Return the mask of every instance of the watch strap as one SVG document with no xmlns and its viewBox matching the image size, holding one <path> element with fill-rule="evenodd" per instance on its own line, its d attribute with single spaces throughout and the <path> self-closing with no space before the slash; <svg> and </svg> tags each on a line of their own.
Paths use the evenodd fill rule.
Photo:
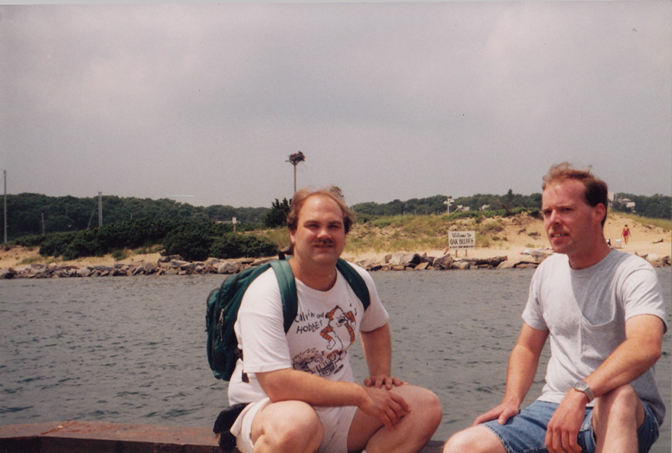
<svg viewBox="0 0 672 453">
<path fill-rule="evenodd" d="M 575 384 L 573 388 L 576 390 L 581 392 L 585 394 L 588 399 L 588 403 L 592 402 L 595 398 L 595 397 L 588 383 L 582 380 L 580 380 Z"/>
</svg>

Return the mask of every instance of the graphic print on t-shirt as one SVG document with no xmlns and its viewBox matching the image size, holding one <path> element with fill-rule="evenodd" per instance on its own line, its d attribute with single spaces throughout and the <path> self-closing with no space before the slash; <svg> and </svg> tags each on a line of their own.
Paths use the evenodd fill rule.
<svg viewBox="0 0 672 453">
<path fill-rule="evenodd" d="M 294 369 L 310 372 L 322 376 L 327 376 L 338 372 L 343 366 L 342 360 L 346 357 L 348 348 L 354 343 L 356 337 L 355 330 L 356 320 L 353 311 L 344 312 L 339 305 L 330 311 L 317 315 L 317 320 L 312 324 L 312 328 L 306 326 L 298 328 L 297 333 L 312 333 L 319 329 L 319 339 L 323 341 L 320 345 L 301 352 L 292 359 Z"/>
</svg>

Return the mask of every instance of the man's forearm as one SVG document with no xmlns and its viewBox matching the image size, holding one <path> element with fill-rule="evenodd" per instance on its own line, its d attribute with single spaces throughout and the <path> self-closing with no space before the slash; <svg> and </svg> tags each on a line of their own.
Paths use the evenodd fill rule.
<svg viewBox="0 0 672 453">
<path fill-rule="evenodd" d="M 256 377 L 265 393 L 269 396 L 272 402 L 295 400 L 302 401 L 314 406 L 360 406 L 366 397 L 366 393 L 362 386 L 352 382 L 331 381 L 310 373 L 289 369 L 284 369 L 265 373 L 257 373 Z"/>
<path fill-rule="evenodd" d="M 262 388 L 274 404 L 284 401 L 301 401 L 316 407 L 331 407 L 354 406 L 366 413 L 377 418 L 391 430 L 399 421 L 402 417 L 410 411 L 410 407 L 401 396 L 385 389 L 367 387 L 351 382 L 332 381 L 306 372 L 289 369 L 285 369 L 272 372 L 255 374 Z"/>
<path fill-rule="evenodd" d="M 548 331 L 533 329 L 529 325 L 524 324 L 517 342 L 512 351 L 510 356 L 508 365 L 505 396 L 503 401 L 511 403 L 520 406 L 528 392 L 533 382 L 536 372 L 543 347 L 548 336 Z"/>
<path fill-rule="evenodd" d="M 532 385 L 539 361 L 539 357 L 534 355 L 533 353 L 526 349 L 517 345 L 512 351 L 509 361 L 507 372 L 506 388 L 505 392 L 504 401 L 508 401 L 520 406 Z"/>
<path fill-rule="evenodd" d="M 661 355 L 664 326 L 660 319 L 652 315 L 641 315 L 628 320 L 627 329 L 628 338 L 616 348 L 598 368 L 585 379 L 596 398 L 612 390 L 635 380 L 655 364 Z"/>
</svg>

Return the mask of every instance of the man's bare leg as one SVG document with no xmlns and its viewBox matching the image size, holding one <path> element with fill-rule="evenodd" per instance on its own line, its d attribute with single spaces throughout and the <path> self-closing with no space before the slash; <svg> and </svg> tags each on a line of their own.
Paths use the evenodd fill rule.
<svg viewBox="0 0 672 453">
<path fill-rule="evenodd" d="M 455 434 L 448 440 L 444 447 L 443 453 L 506 453 L 505 448 L 495 433 L 485 426 L 475 426 L 466 429 Z"/>
<path fill-rule="evenodd" d="M 593 426 L 596 438 L 596 453 L 607 453 L 634 452 L 638 451 L 637 431 L 644 421 L 645 413 L 643 405 L 633 388 L 629 385 L 624 385 L 598 398 L 593 411 Z"/>
<path fill-rule="evenodd" d="M 311 453 L 316 452 L 323 440 L 324 430 L 319 418 L 313 408 L 308 404 L 297 401 L 288 401 L 269 404 L 256 414 L 252 424 L 251 435 L 255 453 Z"/>
<path fill-rule="evenodd" d="M 364 448 L 367 453 L 414 453 L 420 451 L 427 443 L 438 427 L 442 417 L 442 411 L 440 403 L 435 394 L 426 389 L 410 385 L 403 385 L 398 387 L 394 387 L 391 391 L 401 395 L 409 405 L 411 409 L 392 430 L 387 429 L 381 421 L 358 410 L 351 425 L 348 440 L 348 451 L 360 451 Z"/>
</svg>

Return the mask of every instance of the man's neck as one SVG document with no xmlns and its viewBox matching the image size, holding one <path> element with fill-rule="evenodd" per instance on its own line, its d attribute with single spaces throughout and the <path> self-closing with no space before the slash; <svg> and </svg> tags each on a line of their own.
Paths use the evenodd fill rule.
<svg viewBox="0 0 672 453">
<path fill-rule="evenodd" d="M 606 240 L 604 240 L 598 242 L 595 247 L 585 253 L 583 253 L 579 256 L 568 256 L 569 262 L 572 269 L 579 270 L 588 268 L 602 261 L 610 252 L 611 248 L 607 245 Z"/>
<path fill-rule="evenodd" d="M 313 266 L 315 265 L 309 266 L 304 265 L 295 257 L 289 260 L 290 265 L 295 278 L 299 280 L 307 286 L 313 289 L 321 291 L 327 291 L 333 287 L 336 281 L 337 271 L 335 265 Z"/>
</svg>

